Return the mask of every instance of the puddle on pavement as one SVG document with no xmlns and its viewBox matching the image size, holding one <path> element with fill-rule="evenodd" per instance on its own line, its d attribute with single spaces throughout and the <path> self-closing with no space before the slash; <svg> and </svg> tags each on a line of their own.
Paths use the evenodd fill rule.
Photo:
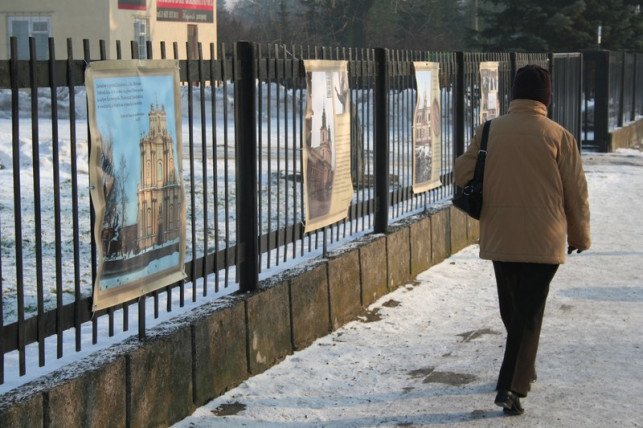
<svg viewBox="0 0 643 428">
<path fill-rule="evenodd" d="M 225 403 L 219 406 L 211 412 L 217 416 L 231 416 L 236 415 L 246 409 L 246 405 L 238 402 L 232 403 Z"/>
<path fill-rule="evenodd" d="M 472 382 L 476 380 L 476 376 L 469 374 L 464 374 L 452 372 L 440 372 L 434 371 L 426 377 L 423 381 L 423 383 L 437 383 L 446 384 L 454 386 L 458 386 L 467 384 Z"/>
<path fill-rule="evenodd" d="M 382 315 L 379 313 L 380 309 L 378 308 L 374 308 L 376 309 L 364 311 L 361 315 L 357 316 L 359 320 L 365 323 L 368 323 L 380 321 L 382 319 Z"/>
<path fill-rule="evenodd" d="M 428 367 L 419 369 L 408 372 L 409 376 L 413 378 L 420 378 L 424 376 L 423 383 L 440 383 L 454 386 L 458 386 L 470 383 L 476 380 L 476 376 L 469 374 L 464 374 L 452 372 L 443 372 L 435 371 L 435 367 Z"/>
<path fill-rule="evenodd" d="M 398 307 L 400 304 L 400 302 L 392 299 L 383 303 L 382 306 L 390 308 Z"/>
</svg>

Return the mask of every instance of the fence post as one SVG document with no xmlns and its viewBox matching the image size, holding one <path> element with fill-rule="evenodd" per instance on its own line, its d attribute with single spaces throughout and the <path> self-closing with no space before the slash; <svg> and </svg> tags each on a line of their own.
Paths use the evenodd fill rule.
<svg viewBox="0 0 643 428">
<path fill-rule="evenodd" d="M 374 175 L 375 195 L 374 233 L 386 233 L 388 230 L 389 194 L 389 158 L 388 135 L 389 128 L 388 117 L 388 111 L 389 107 L 388 102 L 389 82 L 388 63 L 388 49 L 379 48 L 374 51 L 375 56 L 376 70 L 374 102 L 374 135 L 375 151 L 374 155 L 375 161 Z"/>
<path fill-rule="evenodd" d="M 464 61 L 464 52 L 455 52 L 456 66 L 456 73 L 454 109 L 455 109 L 454 120 L 454 131 L 455 157 L 461 156 L 464 152 L 465 144 L 465 102 L 464 79 L 465 72 Z"/>
<path fill-rule="evenodd" d="M 548 70 L 550 73 L 550 81 L 555 91 L 555 84 L 558 79 L 556 72 L 554 60 L 554 53 L 547 53 L 548 65 Z M 550 105 L 547 106 L 548 114 L 547 113 L 548 118 L 553 119 L 554 97 L 554 93 L 551 93 Z"/>
<path fill-rule="evenodd" d="M 595 76 L 594 125 L 594 140 L 598 147 L 598 152 L 609 152 L 611 146 L 609 131 L 609 103 L 610 81 L 610 51 L 598 51 L 593 56 L 595 59 Z"/>
<path fill-rule="evenodd" d="M 256 86 L 255 81 L 257 74 L 254 43 L 244 41 L 235 43 L 234 75 L 235 79 L 235 128 L 236 194 L 237 202 L 236 206 L 237 252 L 238 256 L 237 264 L 240 292 L 254 291 L 258 287 L 259 261 L 258 254 L 257 195 L 257 166 L 256 127 L 257 123 L 256 110 Z"/>
<path fill-rule="evenodd" d="M 20 165 L 19 112 L 18 59 L 18 46 L 16 37 L 10 37 L 10 58 L 9 71 L 11 88 L 12 120 L 12 140 L 14 200 L 14 213 L 21 213 L 21 169 Z M 18 354 L 19 376 L 26 375 L 26 357 L 25 348 L 26 344 L 25 332 L 24 295 L 23 266 L 24 260 L 23 256 L 22 223 L 19 215 L 14 215 L 15 245 L 16 287 L 17 321 L 17 330 L 16 343 Z"/>
<path fill-rule="evenodd" d="M 638 102 L 639 101 L 638 92 L 636 91 L 640 90 L 637 84 L 638 83 L 637 72 L 639 68 L 640 64 L 639 62 L 640 54 L 636 53 L 633 53 L 633 87 L 632 91 L 634 95 L 632 101 L 632 106 L 631 110 L 630 121 L 634 121 L 636 119 L 638 110 L 640 106 Z"/>
<path fill-rule="evenodd" d="M 631 58 L 629 71 L 633 74 L 630 80 L 631 89 L 630 90 L 632 94 L 631 100 L 630 107 L 627 117 L 628 122 L 633 122 L 636 118 L 635 112 L 636 106 L 636 88 L 637 90 L 636 83 L 636 53 L 631 53 L 627 55 Z"/>
<path fill-rule="evenodd" d="M 577 89 L 578 93 L 576 100 L 578 108 L 578 116 L 576 120 L 576 124 L 578 131 L 576 136 L 578 145 L 579 151 L 582 151 L 582 133 L 583 129 L 582 106 L 583 101 L 584 75 L 583 71 L 584 65 L 584 58 L 582 54 L 579 54 L 576 71 L 577 71 L 576 77 L 578 81 Z"/>
</svg>

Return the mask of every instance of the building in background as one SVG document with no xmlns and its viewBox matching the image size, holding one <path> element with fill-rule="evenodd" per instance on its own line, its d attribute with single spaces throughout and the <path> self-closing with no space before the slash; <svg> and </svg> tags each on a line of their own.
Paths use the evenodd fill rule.
<svg viewBox="0 0 643 428">
<path fill-rule="evenodd" d="M 10 37 L 17 37 L 19 59 L 29 59 L 29 37 L 34 37 L 37 59 L 49 59 L 48 38 L 53 37 L 55 41 L 55 57 L 61 59 L 67 58 L 67 39 L 71 37 L 74 59 L 83 58 L 83 39 L 89 39 L 92 55 L 98 51 L 99 41 L 105 40 L 107 59 L 117 59 L 116 41 L 120 41 L 122 58 L 147 58 L 147 41 L 151 42 L 153 59 L 161 58 L 161 42 L 166 42 L 166 57 L 174 58 L 173 43 L 177 42 L 179 58 L 198 58 L 198 42 L 202 44 L 203 58 L 211 58 L 210 44 L 216 45 L 216 0 L 69 0 L 61 1 L 22 0 L 0 2 L 0 59 L 10 58 Z M 131 41 L 135 41 L 135 52 L 130 49 Z"/>
</svg>

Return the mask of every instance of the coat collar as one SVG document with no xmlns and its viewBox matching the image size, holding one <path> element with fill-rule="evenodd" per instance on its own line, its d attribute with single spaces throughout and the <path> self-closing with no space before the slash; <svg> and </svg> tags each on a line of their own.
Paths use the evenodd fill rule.
<svg viewBox="0 0 643 428">
<path fill-rule="evenodd" d="M 527 99 L 515 99 L 510 102 L 509 113 L 533 113 L 545 116 L 547 116 L 548 111 L 546 106 L 542 103 L 538 101 Z"/>
</svg>

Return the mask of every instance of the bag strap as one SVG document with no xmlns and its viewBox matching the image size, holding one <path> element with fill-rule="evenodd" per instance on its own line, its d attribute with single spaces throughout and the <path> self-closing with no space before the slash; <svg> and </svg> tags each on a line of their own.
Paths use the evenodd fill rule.
<svg viewBox="0 0 643 428">
<path fill-rule="evenodd" d="M 481 144 L 476 163 L 474 179 L 482 184 L 483 180 L 485 163 L 487 152 L 487 147 L 488 137 L 490 125 L 490 120 L 487 120 L 484 125 Z"/>
</svg>

